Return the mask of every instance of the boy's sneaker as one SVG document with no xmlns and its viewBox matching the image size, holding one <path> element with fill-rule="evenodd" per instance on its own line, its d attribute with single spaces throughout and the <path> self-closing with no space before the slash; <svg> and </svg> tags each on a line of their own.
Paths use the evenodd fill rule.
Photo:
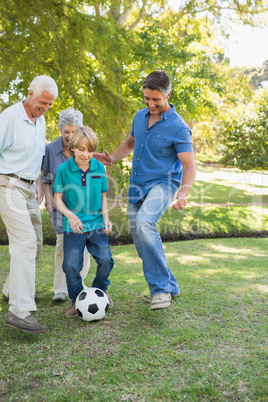
<svg viewBox="0 0 268 402">
<path fill-rule="evenodd" d="M 66 314 L 65 314 L 67 318 L 77 317 L 76 316 L 78 315 L 77 311 L 75 307 L 75 305 L 72 305 L 66 312 Z"/>
<path fill-rule="evenodd" d="M 47 330 L 46 326 L 41 324 L 31 315 L 29 315 L 25 318 L 24 319 L 20 318 L 12 313 L 13 312 L 8 312 L 7 318 L 6 319 L 6 323 L 9 327 L 14 328 L 23 332 L 38 333 L 44 332 Z"/>
<path fill-rule="evenodd" d="M 170 306 L 171 302 L 171 297 L 170 293 L 162 293 L 152 296 L 151 300 L 151 304 L 150 309 L 152 310 L 156 310 L 166 308 Z"/>
<path fill-rule="evenodd" d="M 105 292 L 108 298 L 109 302 L 109 308 L 112 308 L 113 306 L 113 302 L 111 298 L 108 293 L 109 292 Z"/>
</svg>

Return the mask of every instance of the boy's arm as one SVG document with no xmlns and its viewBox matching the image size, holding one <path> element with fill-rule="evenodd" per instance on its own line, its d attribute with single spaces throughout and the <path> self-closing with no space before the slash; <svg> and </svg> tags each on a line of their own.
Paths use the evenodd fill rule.
<svg viewBox="0 0 268 402">
<path fill-rule="evenodd" d="M 81 220 L 73 213 L 66 207 L 62 200 L 62 193 L 56 193 L 55 191 L 54 196 L 54 201 L 55 205 L 60 212 L 67 218 L 70 224 L 72 230 L 76 233 L 82 233 L 84 230 Z"/>
<path fill-rule="evenodd" d="M 112 224 L 109 219 L 108 212 L 108 202 L 107 197 L 105 192 L 103 192 L 101 193 L 102 201 L 102 213 L 105 226 L 105 228 L 104 232 L 106 233 L 110 233 L 112 230 Z"/>
</svg>

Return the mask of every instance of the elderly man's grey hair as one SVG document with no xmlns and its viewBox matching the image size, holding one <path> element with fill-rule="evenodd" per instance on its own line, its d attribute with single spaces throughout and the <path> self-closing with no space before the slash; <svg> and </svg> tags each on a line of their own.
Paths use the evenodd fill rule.
<svg viewBox="0 0 268 402">
<path fill-rule="evenodd" d="M 76 124 L 79 127 L 83 126 L 83 115 L 80 111 L 76 110 L 71 107 L 61 111 L 59 114 L 59 119 L 58 126 L 61 133 L 64 125 L 69 125 L 71 126 Z"/>
<path fill-rule="evenodd" d="M 155 71 L 149 74 L 145 79 L 143 83 L 143 89 L 147 88 L 151 90 L 157 90 L 161 92 L 165 97 L 167 97 L 171 90 L 171 84 L 170 80 L 165 71 L 161 70 L 162 71 Z"/>
<path fill-rule="evenodd" d="M 50 94 L 55 98 L 57 98 L 58 94 L 58 88 L 56 82 L 50 77 L 45 75 L 41 75 L 34 78 L 31 83 L 29 89 L 33 91 L 35 97 L 40 96 L 43 91 L 47 91 Z"/>
</svg>

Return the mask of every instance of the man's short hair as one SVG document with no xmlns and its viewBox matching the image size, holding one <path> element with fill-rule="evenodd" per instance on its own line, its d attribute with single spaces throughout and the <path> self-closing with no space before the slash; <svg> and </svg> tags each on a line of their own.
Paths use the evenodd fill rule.
<svg viewBox="0 0 268 402">
<path fill-rule="evenodd" d="M 95 134 L 92 129 L 86 126 L 82 126 L 77 128 L 72 135 L 70 141 L 69 139 L 68 147 L 71 154 L 72 155 L 74 155 L 74 151 L 73 153 L 74 148 L 79 148 L 80 145 L 83 139 L 86 139 L 87 147 L 89 152 L 95 152 L 97 149 L 98 144 L 98 140 Z"/>
<path fill-rule="evenodd" d="M 47 91 L 50 94 L 55 98 L 57 98 L 58 94 L 58 90 L 56 82 L 50 77 L 45 75 L 41 75 L 34 78 L 31 83 L 29 89 L 33 91 L 35 97 L 40 96 L 43 91 Z"/>
<path fill-rule="evenodd" d="M 143 89 L 147 88 L 151 90 L 157 90 L 163 93 L 164 96 L 167 97 L 171 90 L 171 84 L 170 80 L 165 71 L 161 70 L 162 71 L 155 71 L 149 74 L 145 79 L 143 83 Z"/>
</svg>

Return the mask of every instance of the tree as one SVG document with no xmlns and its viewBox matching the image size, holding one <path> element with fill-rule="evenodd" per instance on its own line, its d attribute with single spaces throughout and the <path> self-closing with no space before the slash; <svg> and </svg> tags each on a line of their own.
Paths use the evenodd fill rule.
<svg viewBox="0 0 268 402">
<path fill-rule="evenodd" d="M 230 116 L 223 126 L 226 137 L 225 144 L 228 150 L 224 160 L 226 164 L 231 164 L 243 170 L 258 169 L 268 170 L 268 89 L 258 91 L 252 102 L 249 104 L 242 106 Z"/>
<path fill-rule="evenodd" d="M 213 47 L 212 23 L 209 18 L 219 18 L 222 9 L 228 9 L 247 20 L 265 9 L 265 1 L 213 0 L 202 2 L 195 0 L 181 0 L 178 12 L 174 12 L 168 9 L 167 0 L 54 0 L 50 2 L 43 0 L 3 0 L 0 4 L 0 86 L 3 95 L 0 99 L 0 107 L 5 108 L 27 94 L 27 86 L 34 76 L 40 74 L 48 74 L 55 79 L 59 87 L 59 98 L 47 116 L 48 139 L 53 139 L 58 135 L 57 124 L 59 110 L 72 106 L 84 112 L 84 122 L 95 130 L 99 139 L 99 149 L 115 149 L 129 133 L 131 121 L 135 111 L 142 106 L 141 93 L 141 84 L 146 75 L 154 69 L 166 69 L 172 79 L 173 87 L 172 101 L 176 104 L 177 110 L 190 122 L 196 121 L 211 112 L 216 113 L 217 108 L 214 100 L 224 94 L 223 85 L 223 76 L 219 67 L 225 62 L 222 51 Z"/>
</svg>

